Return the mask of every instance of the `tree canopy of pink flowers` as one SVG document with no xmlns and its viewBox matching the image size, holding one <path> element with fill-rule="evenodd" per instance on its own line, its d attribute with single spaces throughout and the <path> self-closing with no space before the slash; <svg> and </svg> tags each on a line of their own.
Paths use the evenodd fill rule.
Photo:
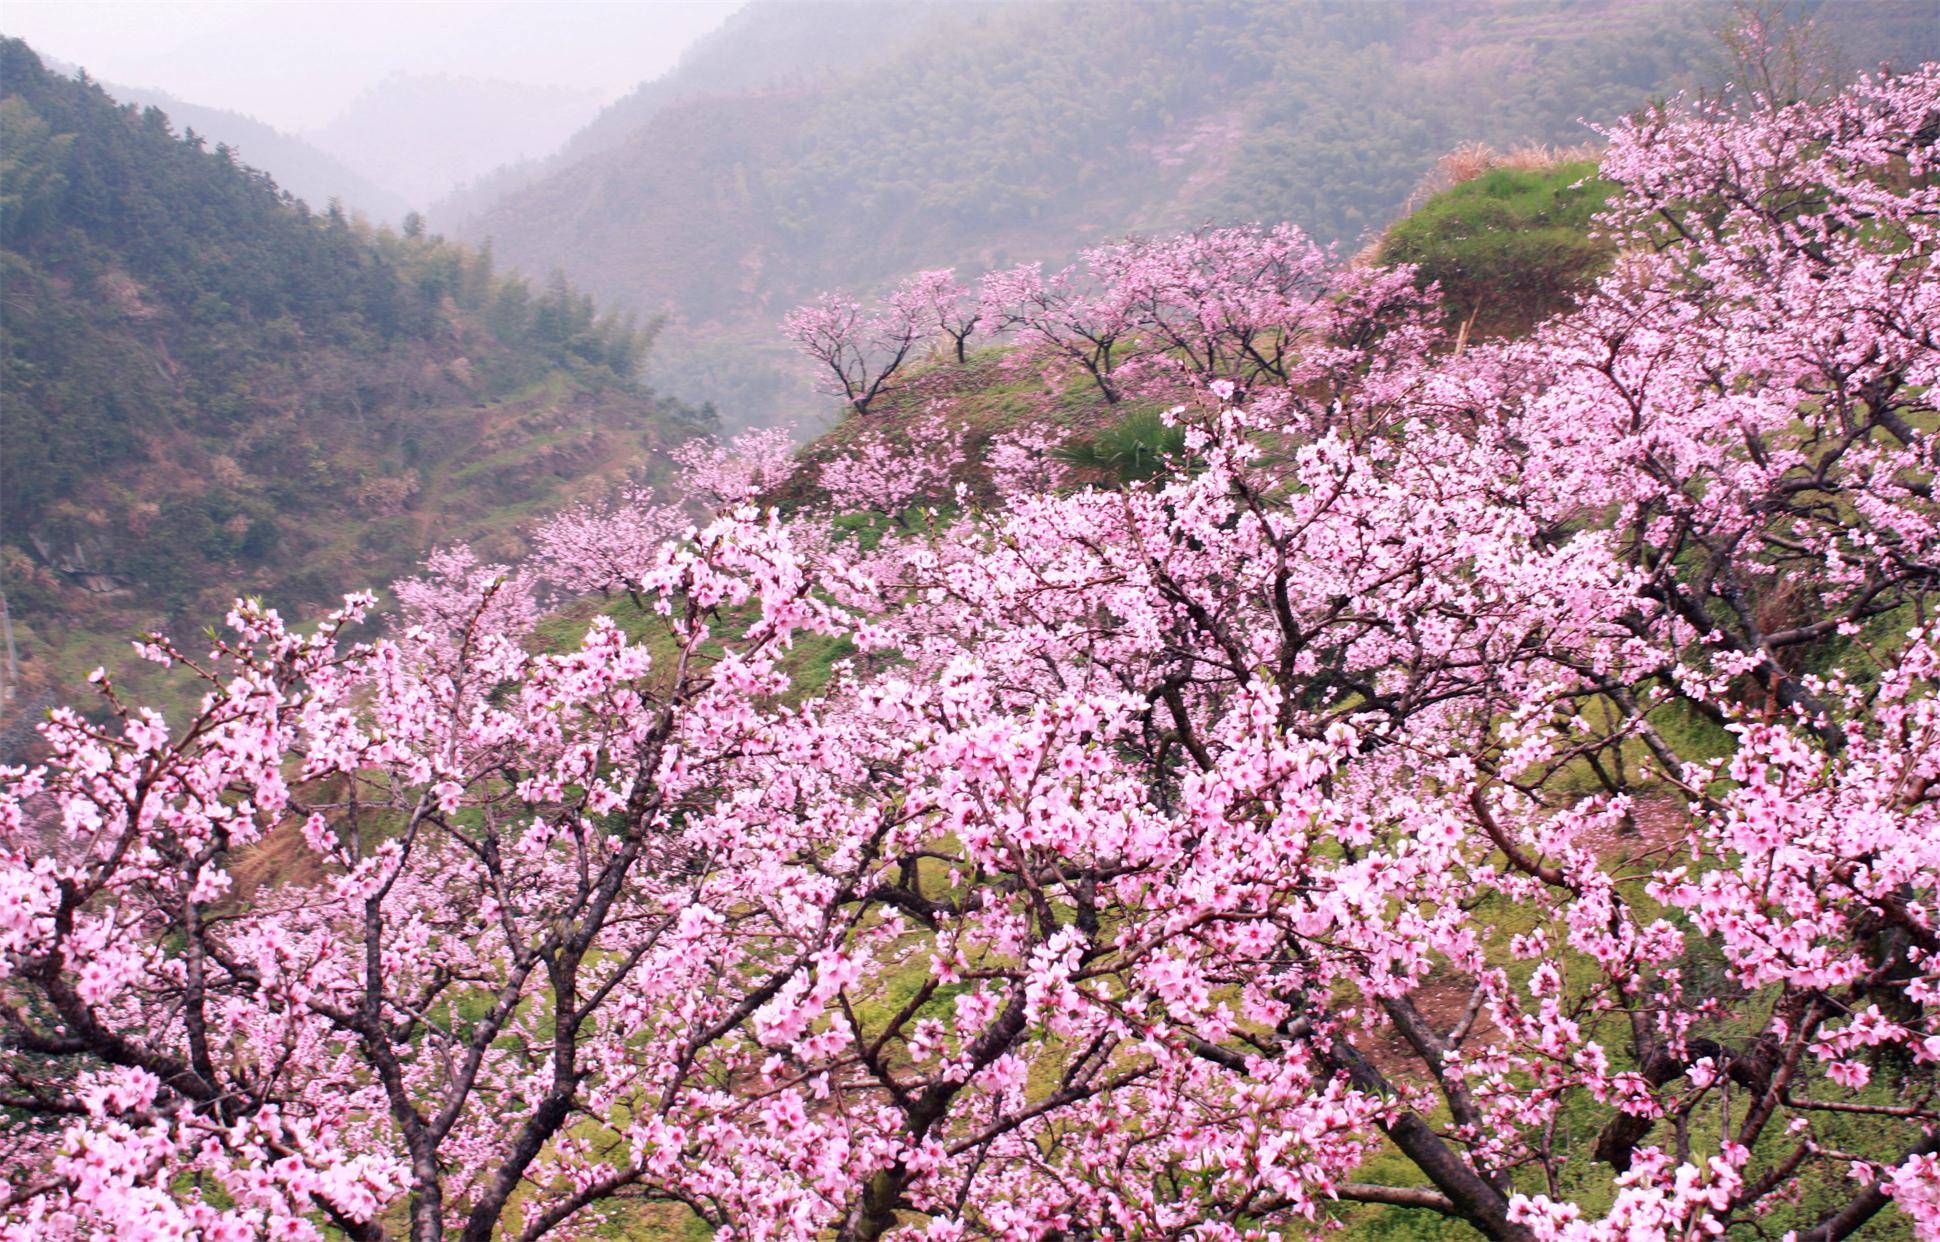
<svg viewBox="0 0 1940 1242">
<path fill-rule="evenodd" d="M 1039 438 L 1000 444 L 1004 501 L 858 542 L 823 508 L 763 507 L 788 458 L 774 436 L 687 454 L 698 512 L 642 497 L 553 519 L 530 567 L 489 567 L 454 549 L 402 588 L 388 638 L 350 641 L 365 595 L 310 633 L 241 603 L 207 655 L 154 637 L 144 649 L 206 679 L 200 710 L 168 721 L 101 684 L 101 711 L 53 713 L 44 764 L 0 773 L 0 1233 L 9 1238 L 544 1238 L 675 1204 L 730 1239 L 1248 1239 L 1304 1235 L 1367 1203 L 1446 1217 L 1491 1238 L 1843 1237 L 1878 1219 L 1940 1235 L 1940 548 L 1934 386 L 1940 379 L 1940 68 L 1865 80 L 1828 102 L 1738 111 L 1674 101 L 1608 133 L 1618 265 L 1575 309 L 1522 340 L 1451 351 L 1408 273 L 1336 268 L 1292 229 L 1213 231 L 1092 251 L 1072 271 L 999 273 L 975 297 L 933 279 L 886 325 L 838 300 L 795 329 L 828 340 L 859 316 L 871 335 L 842 383 L 859 410 L 931 325 L 1006 325 L 1018 348 L 1096 379 L 1106 396 L 1163 395 L 1186 450 L 1156 482 L 1056 488 Z M 530 634 L 546 592 L 630 591 L 650 630 L 596 617 L 576 646 L 540 654 Z M 896 506 L 941 466 L 859 453 L 830 476 L 848 504 Z M 307 858 L 312 877 L 243 889 L 238 864 L 272 846 Z M 805 644 L 845 655 L 812 687 L 792 655 Z M 912 441 L 944 460 L 961 450 L 928 424 Z"/>
</svg>

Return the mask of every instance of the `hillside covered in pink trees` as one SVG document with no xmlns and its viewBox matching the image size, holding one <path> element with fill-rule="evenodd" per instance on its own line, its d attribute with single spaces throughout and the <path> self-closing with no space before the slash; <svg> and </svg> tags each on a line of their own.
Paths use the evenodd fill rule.
<svg viewBox="0 0 1940 1242">
<path fill-rule="evenodd" d="M 1940 67 L 1928 65 L 1815 99 L 1678 97 L 1607 128 L 1599 260 L 1529 332 L 1479 333 L 1414 266 L 1344 262 L 1291 226 L 1211 228 L 1097 246 L 1068 266 L 1002 266 L 974 283 L 928 270 L 879 303 L 828 296 L 786 324 L 852 413 L 804 451 L 775 431 L 680 447 L 678 482 L 540 519 L 519 564 L 448 547 L 394 590 L 395 612 L 373 637 L 368 593 L 311 627 L 242 600 L 207 642 L 148 637 L 143 654 L 202 680 L 200 707 L 165 717 L 99 678 L 97 705 L 52 713 L 44 762 L 0 775 L 0 1236 L 66 1237 L 954 1239 L 1445 1237 L 1587 1239 L 1940 1236 L 1940 459 L 1932 394 L 1940 373 Z"/>
</svg>

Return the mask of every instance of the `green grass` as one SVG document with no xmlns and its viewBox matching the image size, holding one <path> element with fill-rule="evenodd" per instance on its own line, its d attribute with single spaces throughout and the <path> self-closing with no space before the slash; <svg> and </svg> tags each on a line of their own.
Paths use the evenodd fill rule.
<svg viewBox="0 0 1940 1242">
<path fill-rule="evenodd" d="M 1546 169 L 1497 167 L 1438 194 L 1388 230 L 1379 247 L 1382 263 L 1417 265 L 1422 282 L 1435 281 L 1442 289 L 1452 324 L 1474 320 L 1473 331 L 1484 336 L 1520 333 L 1560 309 L 1607 268 L 1616 251 L 1608 241 L 1592 236 L 1594 215 L 1604 207 L 1616 187 L 1597 177 L 1594 162 L 1560 162 Z"/>
<path fill-rule="evenodd" d="M 1093 435 L 1075 441 L 1056 453 L 1060 460 L 1081 470 L 1104 475 L 1118 482 L 1134 482 L 1153 478 L 1165 472 L 1186 449 L 1185 430 L 1179 426 L 1166 424 L 1158 408 L 1130 410 L 1116 422 Z"/>
</svg>

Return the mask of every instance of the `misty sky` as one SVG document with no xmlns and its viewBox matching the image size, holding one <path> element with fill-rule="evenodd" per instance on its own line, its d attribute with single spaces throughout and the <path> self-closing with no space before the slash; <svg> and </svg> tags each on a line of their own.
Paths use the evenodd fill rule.
<svg viewBox="0 0 1940 1242">
<path fill-rule="evenodd" d="M 8 0 L 0 9 L 0 33 L 22 37 L 43 54 L 81 65 L 101 79 L 134 87 L 159 88 L 189 102 L 241 111 L 292 133 L 324 124 L 365 87 L 399 71 L 438 73 L 595 90 L 609 100 L 672 66 L 685 46 L 717 25 L 745 0 L 428 0 L 356 3 L 343 0 Z"/>
</svg>

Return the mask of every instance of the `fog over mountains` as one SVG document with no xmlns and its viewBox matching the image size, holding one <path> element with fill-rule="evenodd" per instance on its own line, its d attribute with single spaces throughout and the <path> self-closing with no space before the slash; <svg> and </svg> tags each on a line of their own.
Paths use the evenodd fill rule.
<svg viewBox="0 0 1940 1242">
<path fill-rule="evenodd" d="M 228 146 L 244 164 L 270 172 L 279 186 L 318 210 L 324 210 L 333 199 L 375 221 L 396 223 L 411 208 L 404 198 L 307 138 L 288 133 L 248 115 L 186 100 L 160 89 L 104 82 L 103 87 L 119 102 L 164 111 L 178 132 L 194 131 L 212 146 Z M 47 66 L 72 78 L 80 67 L 51 58 L 44 58 Z"/>
<path fill-rule="evenodd" d="M 395 74 L 365 89 L 324 127 L 292 134 L 245 114 L 181 98 L 163 89 L 103 81 L 103 86 L 121 103 L 162 109 L 179 132 L 193 131 L 211 144 L 231 147 L 240 161 L 269 173 L 279 185 L 321 212 L 333 200 L 379 224 L 399 225 L 407 213 L 425 208 L 482 175 L 552 153 L 600 110 L 599 92 L 444 75 Z M 81 68 L 50 58 L 49 65 L 73 77 Z"/>
<path fill-rule="evenodd" d="M 436 75 L 404 74 L 391 76 L 364 91 L 328 124 L 306 136 L 343 160 L 419 211 L 463 184 L 508 163 L 540 157 L 555 150 L 595 114 L 602 101 L 598 91 Z"/>
<path fill-rule="evenodd" d="M 785 3 L 757 3 L 739 10 L 689 48 L 672 71 L 646 81 L 606 107 L 556 149 L 539 158 L 497 168 L 430 207 L 433 224 L 459 224 L 493 208 L 499 200 L 524 187 L 624 145 L 666 107 L 697 99 L 768 90 L 805 90 L 832 77 L 857 74 L 895 54 L 915 33 L 948 16 L 948 6 L 917 0 L 789 0 Z"/>
<path fill-rule="evenodd" d="M 338 196 L 349 210 L 393 223 L 494 168 L 548 156 L 600 109 L 671 67 L 682 50 L 738 8 L 742 0 L 662 0 L 647 5 L 590 0 L 565 6 L 506 0 L 378 8 L 336 0 L 280 0 L 276 3 L 186 0 L 164 6 L 141 0 L 96 0 L 81 6 L 50 0 L 16 0 L 0 14 L 0 34 L 23 38 L 49 65 L 85 70 L 124 102 L 164 105 L 178 124 L 234 148 L 319 210 Z"/>
</svg>

